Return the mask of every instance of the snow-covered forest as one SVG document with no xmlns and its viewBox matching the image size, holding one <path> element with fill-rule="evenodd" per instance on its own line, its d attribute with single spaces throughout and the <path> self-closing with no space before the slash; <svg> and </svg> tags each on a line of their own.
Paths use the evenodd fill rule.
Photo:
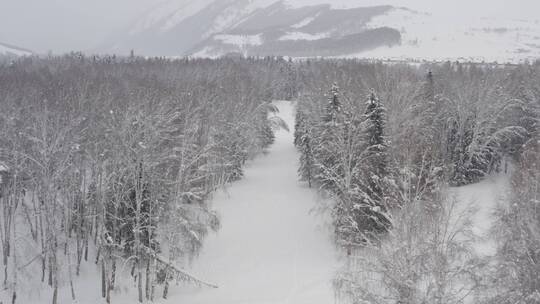
<svg viewBox="0 0 540 304">
<path fill-rule="evenodd" d="M 525 304 L 540 303 L 540 142 L 538 124 L 540 116 L 540 63 L 509 65 L 462 63 L 389 64 L 341 59 L 287 60 L 281 57 L 200 59 L 176 59 L 108 56 L 102 57 L 74 53 L 59 57 L 23 57 L 0 64 L 0 235 L 2 259 L 0 302 L 7 303 L 330 303 L 394 304 L 447 303 Z M 282 291 L 285 298 L 261 298 Z"/>
<path fill-rule="evenodd" d="M 537 235 L 540 228 L 537 208 L 538 188 L 538 102 L 539 98 L 538 65 L 526 65 L 506 67 L 457 63 L 415 68 L 403 66 L 365 65 L 348 62 L 322 62 L 312 73 L 330 76 L 313 83 L 307 94 L 301 97 L 297 113 L 295 142 L 302 155 L 299 172 L 303 180 L 329 194 L 336 200 L 331 207 L 337 245 L 345 251 L 347 262 L 334 280 L 338 295 L 353 303 L 538 303 L 540 299 L 537 260 L 539 256 Z M 513 176 L 510 191 L 488 210 L 478 210 L 478 206 L 455 196 L 449 188 L 474 184 L 496 174 Z M 474 215 L 479 212 L 485 212 L 493 227 L 482 236 L 474 232 L 487 224 Z M 320 89 L 331 79 L 343 84 L 341 90 L 335 83 L 328 92 Z"/>
</svg>

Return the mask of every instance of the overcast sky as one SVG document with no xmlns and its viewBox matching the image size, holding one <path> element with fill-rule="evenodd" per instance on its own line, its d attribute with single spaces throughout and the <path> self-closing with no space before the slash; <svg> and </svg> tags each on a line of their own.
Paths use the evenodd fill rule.
<svg viewBox="0 0 540 304">
<path fill-rule="evenodd" d="M 37 52 L 45 52 L 49 50 L 60 52 L 71 50 L 84 50 L 93 48 L 114 31 L 120 29 L 143 12 L 164 0 L 0 0 L 0 42 L 8 43 L 28 48 Z"/>
<path fill-rule="evenodd" d="M 27 48 L 42 53 L 51 50 L 55 52 L 64 52 L 72 50 L 86 50 L 93 49 L 113 33 L 129 24 L 139 16 L 164 0 L 0 0 L 0 42 L 8 43 Z M 461 16 L 477 16 L 500 17 L 532 19 L 540 19 L 540 0 L 363 0 L 289 0 L 297 3 L 306 4 L 333 3 L 337 5 L 344 3 L 359 5 L 389 4 L 438 13 L 459 22 Z"/>
</svg>

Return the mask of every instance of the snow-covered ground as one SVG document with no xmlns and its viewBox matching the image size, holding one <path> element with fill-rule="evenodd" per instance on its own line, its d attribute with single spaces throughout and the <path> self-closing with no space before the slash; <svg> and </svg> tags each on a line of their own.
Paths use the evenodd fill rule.
<svg viewBox="0 0 540 304">
<path fill-rule="evenodd" d="M 484 257 L 494 255 L 496 250 L 495 244 L 494 240 L 490 238 L 490 230 L 493 224 L 494 219 L 493 214 L 497 206 L 503 203 L 507 197 L 510 185 L 509 183 L 510 175 L 501 173 L 493 175 L 478 183 L 460 187 L 452 188 L 451 193 L 455 196 L 458 201 L 458 207 L 463 210 L 467 208 L 471 208 L 475 211 L 472 218 L 473 224 L 473 232 L 478 239 L 474 244 L 474 248 L 477 254 Z"/>
<path fill-rule="evenodd" d="M 328 33 L 322 33 L 312 34 L 300 32 L 287 32 L 287 33 L 278 39 L 282 41 L 287 40 L 317 40 L 326 38 L 330 36 L 330 34 Z"/>
<path fill-rule="evenodd" d="M 533 19 L 515 19 L 497 16 L 482 17 L 482 15 L 472 16 L 466 15 L 458 19 L 454 16 L 450 16 L 438 13 L 426 13 L 399 8 L 395 8 L 386 14 L 374 18 L 367 26 L 374 28 L 388 26 L 400 30 L 402 37 L 402 45 L 390 47 L 382 47 L 369 51 L 351 55 L 350 57 L 357 57 L 380 58 L 396 60 L 412 59 L 417 60 L 450 60 L 498 62 L 518 62 L 540 58 L 540 21 Z"/>
<path fill-rule="evenodd" d="M 326 304 L 334 303 L 334 293 L 331 283 L 338 265 L 336 251 L 331 239 L 331 234 L 323 218 L 310 212 L 316 206 L 317 194 L 298 181 L 297 174 L 298 153 L 293 145 L 293 133 L 282 130 L 277 132 L 275 144 L 271 147 L 269 153 L 254 160 L 246 169 L 244 179 L 234 184 L 226 191 L 216 195 L 214 205 L 222 219 L 222 226 L 218 233 L 207 238 L 201 256 L 195 261 L 191 271 L 202 278 L 218 285 L 218 289 L 203 288 L 189 290 L 176 288 L 171 291 L 170 303 L 208 304 L 259 304 L 263 303 Z M 293 105 L 289 102 L 277 102 L 282 117 L 291 127 L 293 124 Z"/>
<path fill-rule="evenodd" d="M 219 40 L 223 42 L 228 44 L 232 44 L 240 46 L 253 45 L 260 45 L 263 43 L 262 36 L 261 34 L 255 35 L 231 35 L 222 34 L 214 36 L 214 39 Z"/>
</svg>

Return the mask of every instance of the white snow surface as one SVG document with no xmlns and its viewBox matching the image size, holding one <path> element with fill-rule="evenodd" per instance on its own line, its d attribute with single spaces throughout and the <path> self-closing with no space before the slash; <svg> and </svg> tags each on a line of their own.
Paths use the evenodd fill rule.
<svg viewBox="0 0 540 304">
<path fill-rule="evenodd" d="M 221 34 L 215 36 L 214 39 L 222 41 L 223 43 L 235 45 L 242 47 L 248 45 L 261 45 L 263 42 L 262 36 L 261 34 L 255 35 L 233 35 Z"/>
<path fill-rule="evenodd" d="M 331 35 L 328 33 L 322 33 L 312 34 L 301 32 L 287 32 L 287 33 L 278 39 L 282 41 L 287 40 L 317 40 L 327 38 Z"/>
<path fill-rule="evenodd" d="M 396 8 L 383 15 L 375 17 L 369 22 L 368 27 L 373 28 L 387 26 L 400 30 L 402 37 L 402 45 L 390 47 L 382 47 L 369 51 L 351 55 L 350 57 L 365 57 L 398 60 L 412 59 L 417 60 L 450 60 L 498 62 L 518 62 L 540 58 L 540 21 L 536 19 L 515 19 L 504 16 L 494 15 L 483 17 L 484 15 L 471 16 L 467 14 L 458 17 L 437 12 L 427 13 L 400 8 Z"/>
<path fill-rule="evenodd" d="M 297 23 L 291 26 L 293 28 L 301 28 L 308 25 L 309 24 L 315 20 L 320 14 L 318 14 L 312 17 L 308 17 Z"/>
<path fill-rule="evenodd" d="M 278 304 L 282 303 L 301 304 L 334 303 L 334 294 L 331 282 L 339 265 L 329 226 L 324 224 L 326 219 L 322 216 L 310 212 L 316 205 L 318 195 L 297 180 L 298 154 L 293 144 L 293 133 L 281 130 L 276 133 L 276 141 L 267 154 L 256 159 L 245 169 L 245 178 L 233 184 L 226 192 L 218 193 L 214 200 L 214 205 L 221 216 L 222 226 L 218 233 L 210 236 L 205 240 L 202 254 L 194 263 L 190 271 L 200 277 L 219 286 L 218 289 L 203 288 L 190 290 L 174 288 L 168 302 L 173 303 L 206 304 Z M 293 106 L 289 101 L 276 102 L 280 110 L 280 115 L 290 126 L 294 125 L 293 120 Z"/>
<path fill-rule="evenodd" d="M 493 256 L 496 252 L 496 246 L 495 242 L 490 236 L 490 230 L 493 224 L 494 218 L 493 214 L 497 206 L 504 203 L 510 190 L 510 175 L 501 173 L 487 177 L 485 180 L 475 184 L 453 188 L 449 191 L 454 195 L 458 202 L 458 208 L 464 210 L 471 207 L 475 212 L 472 218 L 473 224 L 473 232 L 477 238 L 474 247 L 475 252 L 480 256 Z"/>
</svg>

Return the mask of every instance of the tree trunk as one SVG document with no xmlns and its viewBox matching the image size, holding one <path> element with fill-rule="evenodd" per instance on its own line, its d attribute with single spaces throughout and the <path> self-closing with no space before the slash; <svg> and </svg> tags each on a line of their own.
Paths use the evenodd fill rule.
<svg viewBox="0 0 540 304">
<path fill-rule="evenodd" d="M 111 278 L 110 289 L 113 290 L 114 290 L 116 274 L 116 267 L 117 269 L 116 263 L 116 261 L 113 257 L 112 259 L 112 269 Z"/>
<path fill-rule="evenodd" d="M 97 265 L 99 263 L 101 252 L 101 246 L 99 246 L 98 249 L 96 256 L 95 264 Z"/>
<path fill-rule="evenodd" d="M 148 259 L 147 263 L 146 272 L 145 289 L 145 295 L 147 300 L 151 299 L 150 298 L 150 259 Z"/>
<path fill-rule="evenodd" d="M 57 299 L 58 289 L 56 285 L 53 292 L 53 295 L 52 304 L 57 304 Z"/>
<path fill-rule="evenodd" d="M 157 262 L 154 258 L 153 261 L 152 259 L 153 263 L 151 271 L 151 276 L 150 274 L 151 279 L 150 296 L 150 301 L 154 301 L 155 290 L 156 280 L 156 274 Z"/>
<path fill-rule="evenodd" d="M 107 288 L 106 297 L 106 303 L 109 304 L 111 303 L 111 295 L 112 285 L 109 279 L 109 283 Z"/>
<path fill-rule="evenodd" d="M 71 254 L 72 256 L 71 248 L 69 245 L 69 237 L 68 237 L 66 242 L 65 245 L 67 256 L 67 265 L 68 275 L 72 299 L 74 302 L 76 298 L 74 288 L 72 270 L 72 265 Z"/>
<path fill-rule="evenodd" d="M 102 285 L 101 283 L 102 297 L 105 298 L 106 296 L 106 277 L 105 266 L 105 262 L 102 258 L 102 268 L 101 266 L 102 273 L 101 277 Z"/>
<path fill-rule="evenodd" d="M 42 259 L 41 257 L 42 265 L 42 271 L 41 282 L 44 282 L 46 273 L 46 259 L 45 254 L 46 253 L 42 252 Z"/>
<path fill-rule="evenodd" d="M 143 303 L 143 297 L 142 280 L 142 273 L 139 266 L 138 275 L 138 299 L 139 303 Z"/>
<path fill-rule="evenodd" d="M 53 254 L 55 255 L 54 268 L 54 288 L 52 304 L 57 304 L 58 296 L 58 263 L 56 259 L 56 254 L 57 254 L 56 250 Z"/>
<path fill-rule="evenodd" d="M 87 263 L 88 259 L 88 237 L 90 236 L 85 236 L 85 244 L 84 255 L 84 259 Z"/>
<path fill-rule="evenodd" d="M 46 264 L 47 258 L 45 246 L 45 239 L 44 232 L 43 217 L 42 215 L 44 211 L 43 205 L 44 207 L 44 202 L 41 198 L 40 200 L 41 204 L 40 203 L 39 214 L 39 221 L 40 233 L 42 252 L 42 275 L 41 282 L 45 282 L 46 270 Z"/>
<path fill-rule="evenodd" d="M 165 280 L 163 292 L 163 299 L 167 299 L 168 291 L 169 288 L 168 275 Z"/>
<path fill-rule="evenodd" d="M 48 285 L 52 287 L 53 285 L 53 268 L 52 257 L 53 256 L 49 257 L 49 270 L 48 281 Z"/>
</svg>

